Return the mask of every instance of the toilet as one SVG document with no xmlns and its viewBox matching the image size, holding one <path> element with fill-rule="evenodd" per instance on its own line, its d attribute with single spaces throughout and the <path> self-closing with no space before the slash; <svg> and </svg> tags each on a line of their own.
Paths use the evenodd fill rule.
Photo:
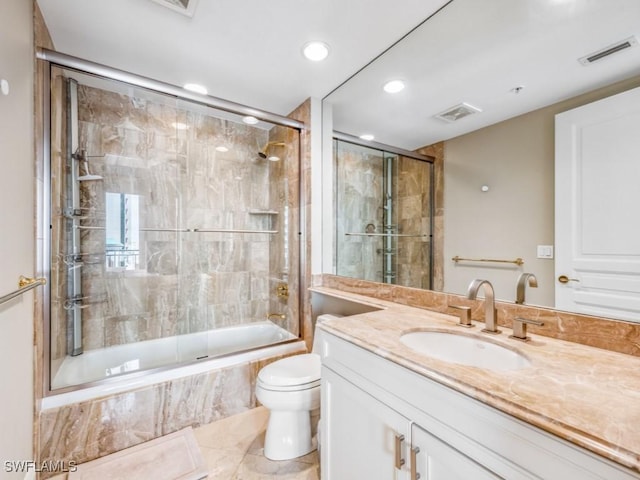
<svg viewBox="0 0 640 480">
<path fill-rule="evenodd" d="M 311 433 L 310 412 L 320 407 L 320 385 L 321 363 L 320 356 L 316 353 L 309 353 L 288 357 L 274 362 L 262 368 L 258 375 L 256 387 L 256 397 L 270 412 L 264 446 L 264 456 L 272 460 L 286 460 L 302 456 L 316 449 Z M 337 317 L 337 315 L 319 315 L 316 321 L 316 325 L 328 319 Z M 318 351 L 314 334 L 314 344 L 311 352 Z"/>
</svg>

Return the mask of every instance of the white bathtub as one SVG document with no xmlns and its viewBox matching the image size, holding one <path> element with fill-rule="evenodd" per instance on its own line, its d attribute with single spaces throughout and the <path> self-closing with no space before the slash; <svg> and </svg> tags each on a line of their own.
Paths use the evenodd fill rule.
<svg viewBox="0 0 640 480">
<path fill-rule="evenodd" d="M 249 324 L 110 347 L 88 351 L 78 356 L 65 358 L 52 381 L 52 389 L 62 389 L 69 386 L 109 379 L 104 383 L 46 397 L 42 400 L 42 409 L 52 408 L 89 399 L 216 369 L 223 368 L 278 354 L 285 354 L 301 350 L 305 346 L 303 341 L 274 345 L 278 343 L 298 338 L 268 320 Z M 176 367 L 150 372 L 145 371 L 172 366 Z M 113 377 L 125 373 L 132 374 Z"/>
</svg>

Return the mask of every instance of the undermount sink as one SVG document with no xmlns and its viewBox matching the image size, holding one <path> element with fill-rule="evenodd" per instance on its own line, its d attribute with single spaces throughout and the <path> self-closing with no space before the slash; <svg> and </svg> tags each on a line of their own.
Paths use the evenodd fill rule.
<svg viewBox="0 0 640 480">
<path fill-rule="evenodd" d="M 475 336 L 439 331 L 416 331 L 403 334 L 400 338 L 401 343 L 419 353 L 436 359 L 458 364 L 468 365 L 490 370 L 501 371 L 523 369 L 532 364 L 525 356 L 514 350 Z"/>
</svg>

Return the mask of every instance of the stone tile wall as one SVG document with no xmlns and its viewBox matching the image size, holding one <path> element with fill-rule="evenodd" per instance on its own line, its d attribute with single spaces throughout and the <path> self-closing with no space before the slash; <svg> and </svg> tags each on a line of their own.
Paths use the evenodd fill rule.
<svg viewBox="0 0 640 480">
<path fill-rule="evenodd" d="M 349 277 L 359 278 L 375 281 L 383 281 L 383 258 L 382 254 L 383 237 L 347 236 L 346 233 L 364 233 L 368 225 L 373 225 L 376 233 L 383 233 L 383 152 L 344 142 L 337 142 L 335 154 L 337 164 L 336 169 L 338 173 L 336 193 L 336 256 L 337 274 Z"/>
<path fill-rule="evenodd" d="M 40 434 L 36 442 L 36 449 L 39 463 L 61 461 L 83 463 L 176 431 L 189 426 L 197 427 L 253 408 L 257 405 L 255 397 L 255 384 L 258 373 L 263 366 L 282 357 L 276 356 L 227 368 L 181 378 L 113 395 L 41 411 L 37 420 Z M 41 480 L 50 477 L 54 473 L 40 473 Z"/>
<path fill-rule="evenodd" d="M 376 233 L 384 233 L 384 168 L 383 152 L 339 141 L 336 147 L 336 158 L 338 175 L 336 193 L 337 208 L 336 217 L 337 234 L 336 239 L 337 273 L 344 276 L 382 282 L 384 273 L 384 236 L 345 236 L 347 232 L 364 233 L 368 225 L 373 225 Z M 431 232 L 431 179 L 431 164 L 400 156 L 394 158 L 392 183 L 394 191 L 391 224 L 396 226 L 394 233 L 416 235 Z M 393 237 L 393 269 L 397 275 L 393 283 L 421 288 L 430 288 L 430 237 Z"/>
<path fill-rule="evenodd" d="M 397 177 L 397 213 L 398 234 L 431 234 L 431 173 L 431 164 L 400 156 L 398 160 Z M 396 284 L 420 288 L 431 288 L 430 281 L 430 237 L 397 237 L 397 275 Z"/>
<path fill-rule="evenodd" d="M 105 227 L 105 193 L 113 192 L 140 196 L 140 227 L 148 229 L 201 229 L 279 230 L 278 235 L 258 234 L 145 231 L 140 233 L 139 265 L 132 270 L 106 268 L 104 258 L 105 230 L 82 230 L 82 252 L 90 253 L 82 267 L 83 293 L 86 297 L 83 313 L 83 345 L 87 350 L 263 320 L 273 311 L 287 314 L 281 325 L 298 335 L 298 302 L 295 287 L 284 304 L 273 305 L 276 282 L 298 277 L 299 256 L 289 254 L 298 250 L 299 199 L 297 178 L 299 174 L 297 131 L 284 127 L 258 128 L 214 116 L 208 111 L 190 111 L 161 96 L 148 93 L 127 95 L 81 85 L 79 89 L 80 148 L 87 150 L 91 174 L 103 176 L 103 181 L 81 182 L 81 203 L 88 218 L 81 223 L 89 227 Z M 282 161 L 272 162 L 259 158 L 258 153 L 270 141 L 286 142 L 280 153 Z M 57 308 L 56 333 L 68 321 Z M 53 301 L 61 305 L 65 291 L 60 289 Z M 61 262 L 56 273 L 62 272 L 66 265 Z M 218 146 L 228 147 L 228 152 L 217 151 Z M 54 233 L 63 232 L 65 228 L 62 223 Z M 62 163 L 54 174 L 61 177 Z"/>
</svg>

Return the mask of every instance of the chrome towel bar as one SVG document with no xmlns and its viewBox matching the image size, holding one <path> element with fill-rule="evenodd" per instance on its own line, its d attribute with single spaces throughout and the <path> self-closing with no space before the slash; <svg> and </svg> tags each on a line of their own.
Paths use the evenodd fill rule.
<svg viewBox="0 0 640 480">
<path fill-rule="evenodd" d="M 20 276 L 18 283 L 19 289 L 4 296 L 0 297 L 0 305 L 7 302 L 12 299 L 40 285 L 46 285 L 46 278 L 42 277 L 38 278 L 29 278 L 24 276 Z"/>
<path fill-rule="evenodd" d="M 348 232 L 344 234 L 347 236 L 367 236 L 390 237 L 425 237 L 429 234 L 405 234 L 383 233 L 372 233 Z"/>
<path fill-rule="evenodd" d="M 235 233 L 258 234 L 277 234 L 278 230 L 256 230 L 234 229 L 201 229 L 197 228 L 181 229 L 155 228 L 140 228 L 139 231 L 144 232 L 162 232 L 185 233 Z M 81 230 L 105 230 L 105 227 L 95 226 L 87 226 L 79 225 L 74 228 Z"/>
</svg>

